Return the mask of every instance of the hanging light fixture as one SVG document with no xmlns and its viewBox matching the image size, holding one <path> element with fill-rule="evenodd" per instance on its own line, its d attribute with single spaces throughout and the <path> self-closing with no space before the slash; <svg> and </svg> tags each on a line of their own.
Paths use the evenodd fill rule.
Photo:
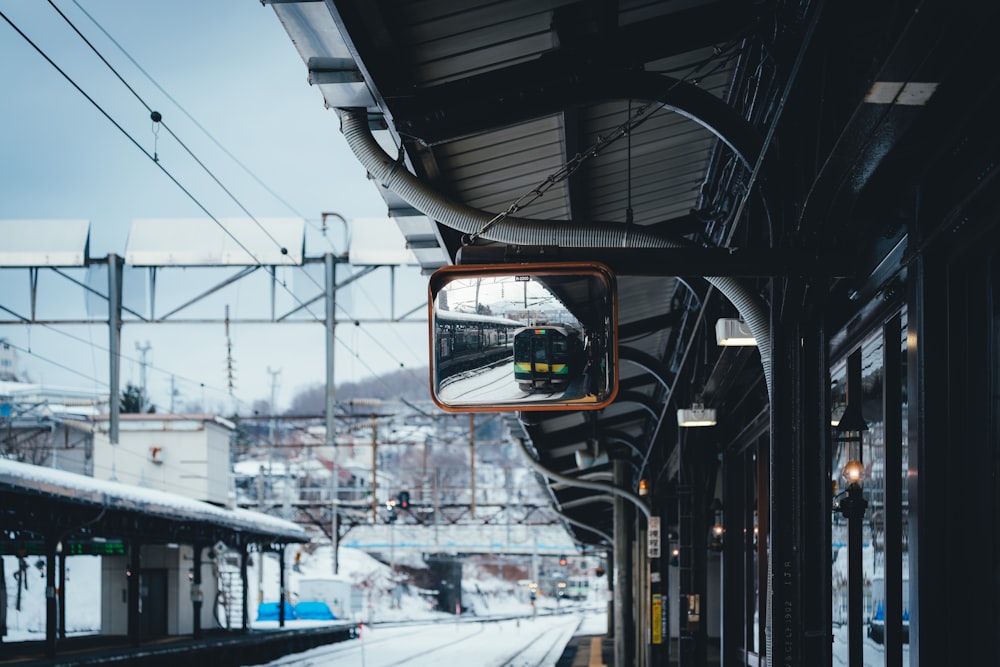
<svg viewBox="0 0 1000 667">
<path fill-rule="evenodd" d="M 699 403 L 693 403 L 690 408 L 677 410 L 677 422 L 679 427 L 700 427 L 715 426 L 717 423 L 716 410 L 711 408 L 704 408 L 703 404 Z"/>
<path fill-rule="evenodd" d="M 863 482 L 865 470 L 862 455 L 863 432 L 869 429 L 856 403 L 849 403 L 835 428 L 837 434 L 834 440 L 845 443 L 846 449 L 846 462 L 841 472 L 843 478 L 847 484 L 848 489 L 855 487 L 860 488 Z"/>
<path fill-rule="evenodd" d="M 717 343 L 720 346 L 756 346 L 756 341 L 755 337 L 745 322 L 735 318 L 721 318 L 717 320 L 715 327 Z"/>
</svg>

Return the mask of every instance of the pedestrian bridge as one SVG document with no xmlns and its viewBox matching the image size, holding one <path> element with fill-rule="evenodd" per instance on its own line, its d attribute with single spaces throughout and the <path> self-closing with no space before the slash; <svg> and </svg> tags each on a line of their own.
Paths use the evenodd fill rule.
<svg viewBox="0 0 1000 667">
<path fill-rule="evenodd" d="M 562 527 L 558 525 L 449 525 L 433 526 L 386 524 L 353 527 L 340 541 L 340 546 L 385 553 L 486 554 L 562 555 L 576 551 L 576 546 Z"/>
</svg>

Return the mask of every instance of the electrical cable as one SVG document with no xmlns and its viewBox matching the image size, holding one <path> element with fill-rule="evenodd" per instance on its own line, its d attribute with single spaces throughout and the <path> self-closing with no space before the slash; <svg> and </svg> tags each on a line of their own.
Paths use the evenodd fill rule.
<svg viewBox="0 0 1000 667">
<path fill-rule="evenodd" d="M 260 266 L 264 266 L 258 257 L 248 248 L 228 229 L 186 188 L 170 173 L 156 157 L 152 155 L 95 100 L 62 69 L 0 9 L 0 16 L 40 55 L 79 92 L 109 121 L 145 155 L 157 165 L 164 174 L 243 250 Z M 136 93 L 92 45 L 50 0 L 53 7 L 108 66 L 131 92 L 135 95 L 147 110 L 151 109 Z M 191 151 L 167 128 L 171 134 L 223 189 L 227 194 L 231 194 Z M 318 323 L 323 321 L 316 315 L 282 282 L 282 286 Z M 337 340 L 360 360 L 360 355 L 338 338 Z M 402 362 L 387 348 L 382 346 L 383 350 L 403 366 Z M 304 272 L 307 278 L 322 289 L 317 282 L 308 272 Z M 362 365 L 372 374 L 376 375 L 370 366 L 362 361 Z M 365 333 L 381 346 L 380 342 L 365 330 Z M 275 239 L 269 234 L 267 235 L 284 251 Z M 251 215 L 250 217 L 259 225 L 261 224 Z M 244 207 L 243 211 L 250 215 Z"/>
<path fill-rule="evenodd" d="M 0 9 L 0 16 L 40 55 L 81 94 L 110 122 L 169 178 L 193 203 L 207 215 L 242 249 L 259 264 L 263 263 L 229 230 L 205 208 L 203 204 L 163 166 L 155 156 L 151 154 L 125 129 L 92 97 L 71 77 L 61 68 Z"/>
<path fill-rule="evenodd" d="M 96 19 L 81 6 L 77 0 L 72 0 L 73 4 L 85 15 L 144 76 L 200 130 L 204 133 L 207 138 L 255 181 L 259 185 L 296 216 L 306 220 L 306 216 L 297 211 L 295 207 L 279 195 L 223 145 L 200 123 L 143 68 L 131 55 Z M 335 249 L 331 243 L 331 249 Z"/>
<path fill-rule="evenodd" d="M 151 114 L 155 114 L 154 121 L 166 129 L 169 134 L 223 191 L 257 226 L 281 251 L 283 255 L 287 257 L 287 250 L 242 203 L 216 176 L 173 131 L 162 119 L 162 115 L 155 111 L 134 89 L 114 67 L 60 9 L 55 4 L 53 0 L 48 0 L 49 4 L 63 19 L 126 88 Z M 84 13 L 130 60 L 148 78 L 152 79 L 124 49 L 112 38 L 110 34 L 99 25 L 93 17 L 88 14 L 80 7 Z M 377 345 L 392 358 L 393 358 L 402 366 L 404 365 L 395 355 L 376 338 L 368 334 Z M 303 267 L 302 272 L 314 285 L 322 289 L 321 285 Z M 208 134 L 192 117 L 191 119 L 202 131 Z M 349 318 L 354 319 L 345 309 L 340 307 Z M 178 103 L 161 89 L 173 103 Z M 247 251 L 259 264 L 263 264 L 248 251 Z M 295 266 L 289 258 L 289 265 Z M 73 0 L 75 4 L 79 7 L 77 1 Z M 305 306 L 300 300 L 299 305 Z M 216 221 L 220 226 L 222 222 Z M 318 319 L 314 314 L 314 319 Z"/>
<path fill-rule="evenodd" d="M 170 135 L 205 172 L 258 227 L 281 251 L 287 259 L 287 248 L 281 245 L 256 217 L 252 215 L 242 203 L 191 150 L 172 130 L 162 119 L 162 114 L 150 107 L 145 101 L 100 52 L 62 11 L 55 4 L 53 0 L 48 0 L 49 4 L 63 19 L 126 88 L 150 113 L 154 123 L 163 127 Z M 253 256 L 242 244 L 241 247 Z M 158 161 L 154 152 L 154 161 Z M 216 221 L 220 226 L 222 222 Z"/>
</svg>

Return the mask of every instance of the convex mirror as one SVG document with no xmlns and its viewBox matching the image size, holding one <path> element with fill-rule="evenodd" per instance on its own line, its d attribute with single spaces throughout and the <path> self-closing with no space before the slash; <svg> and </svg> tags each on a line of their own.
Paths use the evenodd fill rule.
<svg viewBox="0 0 1000 667">
<path fill-rule="evenodd" d="M 435 272 L 429 280 L 430 376 L 432 398 L 440 408 L 454 412 L 598 409 L 613 401 L 617 388 L 617 324 L 615 279 L 609 268 L 597 263 L 546 263 L 538 264 L 462 265 L 445 267 Z"/>
</svg>

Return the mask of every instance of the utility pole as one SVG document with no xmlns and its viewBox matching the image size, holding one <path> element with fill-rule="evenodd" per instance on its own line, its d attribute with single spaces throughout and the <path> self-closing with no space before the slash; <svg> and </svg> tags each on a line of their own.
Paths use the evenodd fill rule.
<svg viewBox="0 0 1000 667">
<path fill-rule="evenodd" d="M 325 406 L 325 445 L 332 450 L 331 475 L 331 546 L 333 575 L 339 574 L 339 461 L 335 428 L 335 387 L 334 364 L 335 340 L 336 265 L 332 253 L 326 253 L 324 257 L 325 301 L 325 347 L 326 351 Z M 344 223 L 346 236 L 347 223 L 343 217 L 335 213 L 324 213 L 322 218 L 324 235 L 326 230 L 326 219 L 328 215 L 336 216 Z"/>
<path fill-rule="evenodd" d="M 139 406 L 142 412 L 146 409 L 145 403 L 149 403 L 148 393 L 146 367 L 147 368 L 146 356 L 151 348 L 149 341 L 146 341 L 145 345 L 143 346 L 136 342 L 136 350 L 141 354 L 140 365 L 140 382 L 142 393 L 142 398 L 143 404 Z"/>
<path fill-rule="evenodd" d="M 372 478 L 371 482 L 372 502 L 371 508 L 372 514 L 372 522 L 377 523 L 377 508 L 378 504 L 377 495 L 377 424 L 374 413 L 372 415 L 372 429 L 371 450 Z"/>
<path fill-rule="evenodd" d="M 227 379 L 227 388 L 230 395 L 232 396 L 234 392 L 234 362 L 232 354 L 232 346 L 229 328 L 230 323 L 229 318 L 229 305 L 227 304 L 225 308 L 225 325 L 226 347 L 227 353 L 226 357 Z"/>
<path fill-rule="evenodd" d="M 170 394 L 169 413 L 174 415 L 175 407 L 175 398 L 178 393 L 176 387 L 176 377 L 172 374 L 170 378 Z"/>
<path fill-rule="evenodd" d="M 282 369 L 273 370 L 268 366 L 267 371 L 271 376 L 271 394 L 270 403 L 269 438 L 268 475 L 269 481 L 273 486 L 273 460 L 276 443 L 275 439 L 276 433 L 276 424 L 275 419 L 276 409 L 275 405 L 276 397 L 277 377 L 280 373 Z"/>
</svg>

